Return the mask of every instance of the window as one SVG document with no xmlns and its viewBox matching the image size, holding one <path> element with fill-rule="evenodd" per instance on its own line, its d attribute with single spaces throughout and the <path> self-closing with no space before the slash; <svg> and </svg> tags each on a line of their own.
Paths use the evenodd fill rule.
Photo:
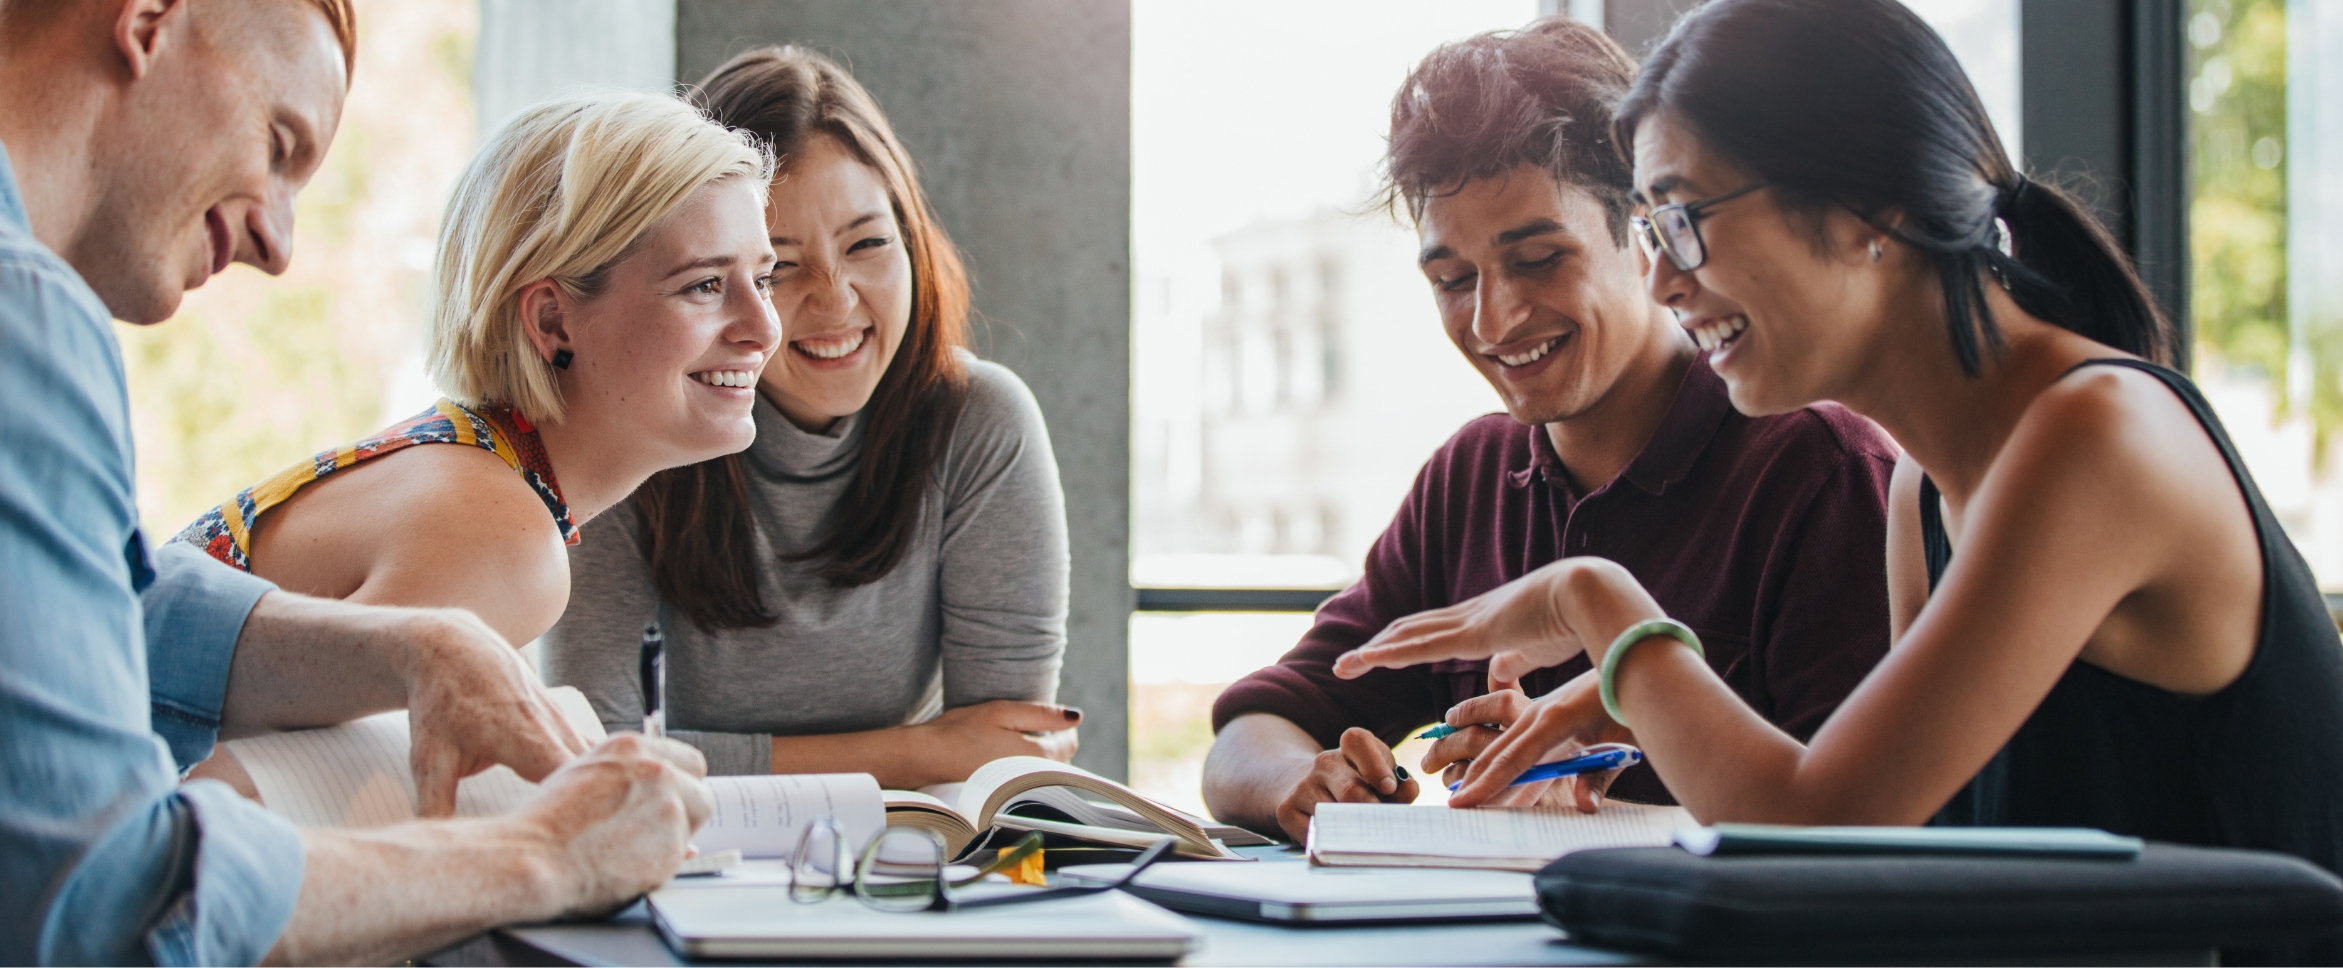
<svg viewBox="0 0 2343 968">
<path fill-rule="evenodd" d="M 1366 548 L 1383 528 L 1423 459 L 1464 421 L 1499 408 L 1493 392 L 1446 341 L 1413 258 L 1413 230 L 1365 207 L 1379 163 L 1390 98 L 1413 65 L 1437 43 L 1533 20 L 1537 0 L 1280 4 L 1141 1 L 1133 9 L 1134 258 L 1142 299 L 1134 324 L 1133 582 L 1143 593 L 1131 626 L 1132 778 L 1140 790 L 1197 807 L 1197 772 L 1210 741 L 1209 704 L 1226 684 L 1282 655 L 1309 627 L 1308 607 L 1355 578 Z M 1301 612 L 1158 612 L 1183 589 L 1261 589 L 1253 605 Z M 1222 592 L 1205 606 L 1230 607 Z"/>
<path fill-rule="evenodd" d="M 2343 587 L 2343 477 L 2336 474 L 2335 436 L 2343 426 L 2343 287 L 2332 270 L 2343 261 L 2343 194 L 2334 185 L 2343 165 L 2343 10 L 2331 4 L 2269 0 L 2188 0 L 2183 15 L 2190 172 L 2188 204 L 2192 318 L 2197 338 L 2194 375 L 2219 413 L 2275 513 L 2328 589 Z"/>
<path fill-rule="evenodd" d="M 298 197 L 294 264 L 278 279 L 238 265 L 187 296 L 172 323 L 149 327 L 118 326 L 127 371 L 137 455 L 139 502 L 150 542 L 168 540 L 198 514 L 288 465 L 422 411 L 438 397 L 421 361 L 430 272 L 441 209 L 472 148 L 472 52 L 479 18 L 471 0 L 419 0 L 363 10 L 359 64 L 335 137 L 318 173 Z"/>
<path fill-rule="evenodd" d="M 1390 100 L 1407 71 L 1438 43 L 1528 22 L 1541 12 L 1536 0 L 1279 4 L 1139 2 L 1133 17 L 1134 258 L 1143 300 L 1133 326 L 1134 518 L 1132 579 L 1141 605 L 1131 622 L 1132 782 L 1147 793 L 1199 808 L 1197 779 L 1210 739 L 1209 706 L 1226 684 L 1276 659 L 1309 629 L 1308 607 L 1351 581 L 1426 457 L 1466 420 L 1501 408 L 1493 392 L 1448 342 L 1414 262 L 1413 228 L 1364 209 L 1379 162 Z M 2018 137 L 2017 0 L 1910 0 L 1954 45 L 2007 138 Z M 1629 0 L 1557 7 L 1588 22 L 1631 12 Z"/>
</svg>

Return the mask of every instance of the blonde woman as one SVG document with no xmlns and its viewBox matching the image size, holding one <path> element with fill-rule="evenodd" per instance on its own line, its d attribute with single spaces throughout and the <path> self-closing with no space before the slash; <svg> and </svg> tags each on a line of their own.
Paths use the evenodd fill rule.
<svg viewBox="0 0 2343 968">
<path fill-rule="evenodd" d="M 774 260 L 762 217 L 771 160 L 752 140 L 720 128 L 680 101 L 639 95 L 601 94 L 547 103 L 523 114 L 495 137 L 463 174 L 441 232 L 428 351 L 434 379 L 448 396 L 420 415 L 354 444 L 319 454 L 248 489 L 195 522 L 177 538 L 291 591 L 358 602 L 468 608 L 516 646 L 538 637 L 563 611 L 570 591 L 566 545 L 576 542 L 579 526 L 629 494 L 652 472 L 739 451 L 754 439 L 754 382 L 781 337 L 766 295 Z"/>
<path fill-rule="evenodd" d="M 642 721 L 639 643 L 646 622 L 657 622 L 666 637 L 669 736 L 698 747 L 713 774 L 871 772 L 884 785 L 907 788 L 965 780 L 981 764 L 1011 755 L 1071 758 L 1081 711 L 1053 702 L 1064 649 L 1069 569 L 1063 496 L 1042 413 L 1017 375 L 966 351 L 970 289 L 956 249 L 929 207 L 911 159 L 874 98 L 836 61 L 794 45 L 746 50 L 693 86 L 712 118 L 769 142 L 782 164 L 768 191 L 766 227 L 777 256 L 772 301 L 788 336 L 758 383 L 757 442 L 744 452 L 654 475 L 630 503 L 591 526 L 592 539 L 571 552 L 580 600 L 543 639 L 546 681 L 580 688 L 612 730 Z"/>
</svg>

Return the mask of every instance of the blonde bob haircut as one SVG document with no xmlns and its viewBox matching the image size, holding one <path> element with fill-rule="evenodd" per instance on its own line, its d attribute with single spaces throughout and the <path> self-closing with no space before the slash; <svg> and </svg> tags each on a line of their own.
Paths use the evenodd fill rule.
<svg viewBox="0 0 2343 968">
<path fill-rule="evenodd" d="M 439 239 L 428 353 L 431 376 L 447 397 L 462 405 L 504 404 L 532 419 L 559 419 L 563 408 L 554 369 L 529 342 L 519 310 L 519 291 L 540 280 L 551 280 L 577 300 L 600 296 L 612 270 L 649 231 L 699 189 L 728 178 L 751 177 L 761 204 L 774 169 L 771 154 L 752 136 L 727 130 L 679 100 L 632 93 L 601 92 L 553 100 L 526 110 L 497 133 L 466 168 L 450 200 Z"/>
</svg>

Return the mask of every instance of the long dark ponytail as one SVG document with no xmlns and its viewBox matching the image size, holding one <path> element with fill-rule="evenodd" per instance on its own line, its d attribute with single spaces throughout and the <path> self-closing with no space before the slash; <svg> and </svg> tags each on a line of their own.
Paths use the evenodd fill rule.
<svg viewBox="0 0 2343 968">
<path fill-rule="evenodd" d="M 2175 329 L 2157 308 L 2120 245 L 2074 195 L 2026 177 L 2015 168 L 1954 54 L 1933 29 L 1897 0 L 1712 0 L 1681 19 L 1649 58 L 1617 115 L 1615 141 L 1630 154 L 1636 125 L 1662 111 L 1695 130 L 1711 150 L 1756 174 L 1793 210 L 1846 209 L 1883 232 L 1930 255 L 1939 270 L 1950 346 L 1966 373 L 1979 374 L 1985 355 L 2000 350 L 2003 338 L 1985 303 L 1983 285 L 2002 284 L 2023 311 L 2117 349 L 2169 366 L 2179 356 Z"/>
</svg>

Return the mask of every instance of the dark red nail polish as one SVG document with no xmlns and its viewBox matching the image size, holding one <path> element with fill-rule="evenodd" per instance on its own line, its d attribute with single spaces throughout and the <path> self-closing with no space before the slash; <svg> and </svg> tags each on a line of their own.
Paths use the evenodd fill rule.
<svg viewBox="0 0 2343 968">
<path fill-rule="evenodd" d="M 1073 707 L 1063 707 L 1062 711 L 1064 718 L 1070 722 L 1078 722 L 1082 718 L 1083 714 L 1079 708 Z"/>
</svg>

